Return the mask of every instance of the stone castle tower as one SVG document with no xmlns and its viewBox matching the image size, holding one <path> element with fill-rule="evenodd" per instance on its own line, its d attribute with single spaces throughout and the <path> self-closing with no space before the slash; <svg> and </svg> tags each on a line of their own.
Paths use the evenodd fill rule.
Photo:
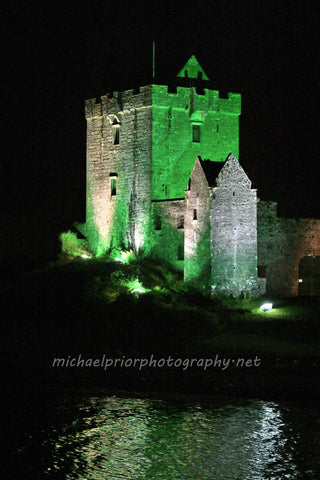
<svg viewBox="0 0 320 480">
<path fill-rule="evenodd" d="M 165 259 L 184 272 L 185 278 L 214 293 L 254 293 L 258 292 L 257 259 L 262 263 L 263 270 L 277 271 L 276 263 L 265 247 L 271 233 L 270 223 L 263 213 L 270 210 L 260 202 L 261 222 L 257 216 L 257 194 L 239 163 L 239 118 L 241 111 L 241 95 L 236 93 L 229 93 L 227 98 L 221 98 L 218 91 L 211 89 L 209 79 L 193 55 L 177 75 L 175 88 L 154 84 L 140 87 L 139 91 L 130 90 L 104 95 L 98 103 L 95 99 L 86 100 L 87 140 L 87 193 L 85 235 L 93 252 L 99 255 L 113 248 L 141 250 L 152 256 Z M 296 288 L 299 281 L 294 278 Z"/>
</svg>

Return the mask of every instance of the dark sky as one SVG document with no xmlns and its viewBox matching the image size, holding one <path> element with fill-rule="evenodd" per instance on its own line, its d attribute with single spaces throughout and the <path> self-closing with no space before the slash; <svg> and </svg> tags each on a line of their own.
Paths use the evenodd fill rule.
<svg viewBox="0 0 320 480">
<path fill-rule="evenodd" d="M 2 228 L 2 257 L 44 259 L 55 258 L 58 247 L 58 233 L 69 228 L 74 220 L 83 220 L 85 208 L 85 135 L 84 102 L 86 98 L 98 97 L 110 91 L 131 88 L 150 83 L 152 71 L 152 41 L 156 40 L 156 71 L 159 83 L 164 83 L 177 73 L 191 55 L 195 54 L 217 90 L 242 93 L 242 114 L 240 126 L 240 160 L 262 199 L 279 201 L 279 213 L 289 216 L 320 216 L 318 154 L 315 141 L 319 136 L 318 107 L 318 55 L 319 19 L 311 3 L 299 1 L 193 1 L 91 1 L 85 2 L 9 2 L 1 10 L 4 56 L 2 63 L 2 103 L 3 137 L 1 181 L 4 194 Z"/>
</svg>

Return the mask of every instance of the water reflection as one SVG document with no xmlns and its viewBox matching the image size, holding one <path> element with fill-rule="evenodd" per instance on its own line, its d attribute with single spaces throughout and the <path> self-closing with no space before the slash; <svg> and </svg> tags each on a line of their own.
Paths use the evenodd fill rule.
<svg viewBox="0 0 320 480">
<path fill-rule="evenodd" d="M 317 463 L 319 447 L 315 442 L 317 413 L 316 409 L 305 410 L 300 407 L 289 407 L 272 402 L 250 401 L 195 400 L 184 397 L 178 399 L 128 398 L 116 396 L 101 396 L 81 400 L 75 405 L 63 404 L 63 410 L 70 410 L 72 420 L 56 426 L 46 427 L 42 433 L 43 474 L 46 479 L 64 478 L 68 480 L 198 480 L 255 480 L 314 479 L 319 478 L 319 467 Z"/>
</svg>

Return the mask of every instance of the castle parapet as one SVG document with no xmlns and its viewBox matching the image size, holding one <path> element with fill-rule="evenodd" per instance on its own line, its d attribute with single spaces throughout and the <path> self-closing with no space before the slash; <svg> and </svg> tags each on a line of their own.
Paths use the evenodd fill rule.
<svg viewBox="0 0 320 480">
<path fill-rule="evenodd" d="M 152 98 L 152 85 L 147 85 L 149 86 L 140 87 L 138 92 L 132 89 L 124 91 L 117 91 L 101 96 L 101 103 L 97 103 L 96 98 L 86 100 L 85 105 L 85 113 L 86 119 L 103 115 L 114 114 L 127 110 L 137 109 L 144 107 L 151 106 Z"/>
<path fill-rule="evenodd" d="M 227 99 L 218 97 L 218 108 L 221 112 L 232 115 L 240 115 L 241 113 L 241 94 L 235 93 L 228 93 L 228 97 Z"/>
<path fill-rule="evenodd" d="M 89 99 L 85 101 L 85 116 L 88 120 L 88 118 L 97 117 L 101 116 L 101 104 L 96 102 L 96 98 L 92 98 L 94 99 Z"/>
<path fill-rule="evenodd" d="M 219 91 L 215 90 L 204 89 L 204 94 L 198 94 L 195 90 L 190 100 L 190 87 L 178 87 L 175 93 L 168 92 L 168 86 L 162 85 L 148 85 L 139 88 L 139 92 L 132 89 L 121 91 L 114 91 L 101 97 L 101 103 L 97 102 L 96 98 L 86 100 L 85 105 L 85 114 L 86 118 L 90 118 L 110 114 L 116 114 L 121 111 L 130 110 L 155 105 L 163 105 L 170 106 L 175 108 L 222 112 L 229 115 L 241 115 L 241 95 L 237 93 L 228 93 L 228 98 L 219 98 Z M 191 106 L 191 100 L 194 105 Z"/>
<path fill-rule="evenodd" d="M 191 95 L 191 88 L 178 86 L 175 92 L 169 92 L 167 85 L 153 85 L 152 96 L 154 106 L 155 105 L 167 105 L 175 108 L 179 108 L 183 109 L 190 108 L 191 101 L 193 104 L 191 108 L 194 110 L 215 111 L 220 111 L 227 114 L 237 115 L 241 115 L 241 94 L 235 93 L 228 93 L 228 98 L 220 98 L 217 90 L 204 89 L 202 93 L 198 93 L 194 87 Z"/>
</svg>

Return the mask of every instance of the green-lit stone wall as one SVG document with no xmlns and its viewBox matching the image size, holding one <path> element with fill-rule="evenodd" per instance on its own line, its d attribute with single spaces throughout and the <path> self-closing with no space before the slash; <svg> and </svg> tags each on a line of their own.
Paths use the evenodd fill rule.
<svg viewBox="0 0 320 480">
<path fill-rule="evenodd" d="M 230 151 L 239 152 L 239 121 L 241 97 L 237 94 L 229 94 L 229 99 L 221 99 L 217 91 L 205 89 L 203 95 L 196 93 L 196 88 L 178 87 L 176 93 L 168 93 L 168 86 L 151 85 L 140 88 L 139 94 L 130 90 L 101 97 L 101 104 L 94 99 L 86 101 L 87 135 L 87 202 L 86 235 L 93 251 L 98 255 L 113 246 L 138 249 L 153 249 L 157 241 L 151 220 L 151 200 L 182 199 L 197 155 L 217 161 L 224 161 Z M 193 141 L 192 125 L 200 126 L 200 141 Z M 116 184 L 116 193 L 112 194 L 111 184 Z M 120 133 L 115 143 L 115 128 Z M 181 232 L 176 233 L 177 238 L 181 237 Z"/>
<path fill-rule="evenodd" d="M 177 87 L 177 93 L 168 93 L 167 86 L 153 85 L 152 94 L 152 199 L 156 200 L 178 198 L 184 198 L 184 190 L 186 190 L 188 181 L 197 156 L 215 161 L 225 161 L 227 156 L 231 152 L 238 156 L 239 152 L 239 116 L 241 112 L 241 95 L 230 93 L 227 99 L 219 98 L 219 91 L 204 89 L 203 95 L 197 93 L 195 87 Z M 192 125 L 200 125 L 200 142 L 193 142 L 192 131 Z"/>
<path fill-rule="evenodd" d="M 184 271 L 184 246 L 185 224 L 185 202 L 183 198 L 182 200 L 156 201 L 152 202 L 152 217 L 153 235 L 152 234 L 153 247 L 151 253 L 154 257 L 166 260 L 176 267 L 180 271 Z"/>
<path fill-rule="evenodd" d="M 201 95 L 192 87 L 178 87 L 176 93 L 169 93 L 167 86 L 151 85 L 140 88 L 139 94 L 132 91 L 118 92 L 102 97 L 99 104 L 94 99 L 86 102 L 87 134 L 87 208 L 86 235 L 95 254 L 101 254 L 113 247 L 143 249 L 153 255 L 164 258 L 185 271 L 185 277 L 190 280 L 201 279 L 201 287 L 210 285 L 210 206 L 208 185 L 203 175 L 199 192 L 194 190 L 189 199 L 184 200 L 189 178 L 197 156 L 220 162 L 224 161 L 230 151 L 238 153 L 239 145 L 239 118 L 241 107 L 241 96 L 231 93 L 227 99 L 219 98 L 219 92 L 205 89 Z M 192 217 L 194 208 L 193 203 L 199 207 L 199 217 L 195 222 Z M 156 228 L 155 217 L 161 217 L 161 228 Z M 196 136 L 193 131 L 194 125 L 198 131 Z M 120 133 L 116 137 L 115 128 Z"/>
<path fill-rule="evenodd" d="M 200 76 L 200 79 L 205 80 L 209 80 L 209 79 L 203 69 L 194 55 L 192 55 L 184 66 L 180 71 L 177 76 L 179 78 L 189 78 L 198 79 Z"/>
<path fill-rule="evenodd" d="M 89 243 L 90 248 L 97 254 L 102 252 L 107 241 L 108 229 L 103 215 L 104 209 L 103 200 L 107 193 L 106 173 L 102 160 L 102 124 L 101 105 L 96 103 L 95 99 L 86 100 L 85 111 L 87 122 L 87 151 L 86 174 L 87 179 L 86 186 L 86 220 L 85 233 Z"/>
<path fill-rule="evenodd" d="M 192 282 L 199 288 L 207 292 L 210 286 L 211 261 L 210 248 L 210 190 L 202 168 L 198 159 L 197 159 L 191 174 L 190 188 L 186 193 L 185 233 L 185 257 L 184 276 L 185 280 Z"/>
<path fill-rule="evenodd" d="M 95 100 L 89 100 L 86 104 L 87 130 L 87 202 L 86 235 L 95 254 L 99 254 L 111 247 L 133 248 L 138 250 L 147 243 L 150 229 L 151 201 L 151 86 L 141 88 L 139 93 L 135 94 L 132 90 L 124 92 L 114 92 L 112 96 L 105 96 L 101 98 L 101 104 L 96 104 Z M 115 142 L 114 128 L 119 129 L 119 141 Z M 115 181 L 116 187 L 116 192 L 112 192 L 112 185 Z"/>
</svg>

